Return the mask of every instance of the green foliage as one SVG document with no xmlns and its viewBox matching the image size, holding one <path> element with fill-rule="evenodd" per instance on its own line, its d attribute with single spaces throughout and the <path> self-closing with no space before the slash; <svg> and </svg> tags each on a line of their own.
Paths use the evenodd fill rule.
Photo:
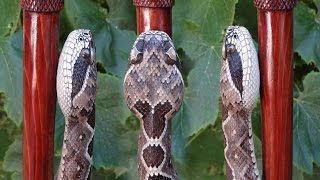
<svg viewBox="0 0 320 180">
<path fill-rule="evenodd" d="M 173 140 L 172 148 L 175 165 L 182 179 L 225 179 L 223 148 L 223 137 L 221 127 L 221 114 L 219 98 L 219 83 L 221 48 L 224 31 L 228 25 L 234 24 L 246 26 L 252 34 L 253 38 L 257 43 L 257 28 L 256 11 L 251 0 L 202 0 L 201 2 L 189 0 L 187 1 L 177 1 L 173 9 L 173 40 L 182 62 L 183 74 L 186 86 L 183 106 L 172 122 Z M 79 28 L 88 28 L 92 30 L 97 48 L 97 60 L 99 64 L 98 89 L 96 108 L 96 131 L 94 145 L 94 167 L 92 175 L 93 179 L 137 179 L 137 161 L 136 157 L 139 122 L 130 112 L 124 102 L 122 84 L 127 65 L 128 56 L 136 36 L 135 9 L 130 0 L 66 0 L 64 9 L 61 13 L 60 36 L 61 47 L 69 32 Z M 294 61 L 295 91 L 294 106 L 294 150 L 294 166 L 293 177 L 297 180 L 319 178 L 320 167 L 320 112 L 320 73 L 313 71 L 319 71 L 320 65 L 320 16 L 317 10 L 320 5 L 319 0 L 305 0 L 298 3 L 294 15 L 294 47 L 295 55 Z M 2 0 L 0 6 L 0 77 L 0 179 L 21 179 L 22 173 L 22 142 L 21 137 L 22 113 L 22 42 L 21 11 L 19 5 L 19 0 Z M 55 133 L 55 168 L 57 166 L 61 152 L 64 123 L 62 114 L 57 107 Z M 260 129 L 260 108 L 256 107 L 253 112 L 253 125 L 257 157 L 260 171 L 262 158 L 261 154 Z"/>
</svg>

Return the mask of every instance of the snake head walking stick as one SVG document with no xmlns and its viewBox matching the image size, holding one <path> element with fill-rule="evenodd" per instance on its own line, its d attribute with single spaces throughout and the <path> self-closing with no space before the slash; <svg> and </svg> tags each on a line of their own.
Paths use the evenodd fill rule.
<svg viewBox="0 0 320 180">
<path fill-rule="evenodd" d="M 90 169 L 92 162 L 93 141 L 95 121 L 95 107 L 96 85 L 96 78 L 97 72 L 95 54 L 95 46 L 93 41 L 91 32 L 88 30 L 81 29 L 70 32 L 62 50 L 59 60 L 57 75 L 57 94 L 59 104 L 65 118 L 65 128 L 62 152 L 60 164 L 57 178 L 60 180 L 77 179 L 81 180 L 88 179 L 90 175 Z"/>
<path fill-rule="evenodd" d="M 251 113 L 259 94 L 260 79 L 258 61 L 257 55 L 251 36 L 246 28 L 239 26 L 230 26 L 227 30 L 224 40 L 222 52 L 222 64 L 220 82 L 220 88 L 222 99 L 222 117 L 223 121 L 222 126 L 225 139 L 225 147 L 224 152 L 227 165 L 227 179 L 245 180 L 249 179 L 251 180 L 260 179 L 254 150 L 253 138 L 252 136 Z"/>
<path fill-rule="evenodd" d="M 124 91 L 126 102 L 130 109 L 140 120 L 140 130 L 138 146 L 138 167 L 140 180 L 152 180 L 157 179 L 174 180 L 179 179 L 172 164 L 171 155 L 171 120 L 176 112 L 180 109 L 183 97 L 183 80 L 179 69 L 180 63 L 171 39 L 165 32 L 159 31 L 148 31 L 139 35 L 132 48 L 129 60 L 129 68 L 124 79 Z"/>
</svg>

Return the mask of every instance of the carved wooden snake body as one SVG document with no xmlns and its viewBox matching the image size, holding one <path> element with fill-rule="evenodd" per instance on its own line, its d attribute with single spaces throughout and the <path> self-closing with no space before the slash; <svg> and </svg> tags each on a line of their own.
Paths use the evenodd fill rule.
<svg viewBox="0 0 320 180">
<path fill-rule="evenodd" d="M 139 35 L 133 46 L 129 60 L 129 68 L 125 76 L 124 83 L 124 90 L 125 98 L 130 109 L 140 120 L 140 130 L 138 148 L 138 155 L 139 175 L 141 180 L 154 180 L 158 179 L 165 180 L 174 180 L 179 179 L 173 166 L 171 159 L 171 120 L 182 104 L 184 82 L 179 69 L 179 60 L 172 42 L 169 36 L 165 33 L 161 31 L 148 31 Z"/>
<path fill-rule="evenodd" d="M 224 152 L 227 165 L 227 179 L 243 180 L 248 179 L 253 180 L 260 179 L 254 150 L 253 138 L 252 136 L 251 113 L 259 93 L 260 76 L 257 55 L 251 36 L 246 28 L 238 26 L 230 26 L 227 30 L 224 41 L 222 53 L 222 64 L 220 82 L 220 88 L 222 99 L 223 112 L 222 113 L 223 120 L 222 127 L 224 132 L 225 142 L 225 148 Z"/>
<path fill-rule="evenodd" d="M 95 107 L 96 85 L 96 75 L 97 73 L 95 57 L 95 46 L 93 42 L 92 35 L 89 30 L 80 29 L 70 33 L 65 43 L 60 56 L 57 73 L 57 95 L 59 104 L 65 118 L 65 128 L 62 152 L 60 164 L 57 179 L 62 180 L 88 179 L 90 175 L 90 169 L 92 162 L 93 141 L 95 121 Z"/>
</svg>

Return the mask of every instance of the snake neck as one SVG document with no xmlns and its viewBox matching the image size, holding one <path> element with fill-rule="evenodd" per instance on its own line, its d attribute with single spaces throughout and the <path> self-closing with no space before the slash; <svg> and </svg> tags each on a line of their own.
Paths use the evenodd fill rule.
<svg viewBox="0 0 320 180">
<path fill-rule="evenodd" d="M 95 118 L 95 109 L 94 109 L 84 116 L 72 117 L 67 117 L 66 119 L 63 144 L 61 159 L 57 179 L 60 180 L 75 180 L 73 179 L 81 180 L 85 180 L 90 179 L 90 171 L 92 163 L 93 143 L 94 134 Z"/>
<path fill-rule="evenodd" d="M 260 178 L 257 166 L 256 158 L 254 150 L 253 135 L 252 137 L 251 112 L 244 110 L 238 110 L 232 111 L 232 108 L 228 107 L 223 105 L 223 120 L 222 127 L 224 132 L 225 146 L 224 153 L 226 161 L 227 167 L 227 180 L 256 180 Z"/>
<path fill-rule="evenodd" d="M 138 146 L 138 167 L 139 172 L 140 180 L 154 180 L 158 179 L 167 180 L 175 180 L 179 179 L 175 170 L 172 164 L 171 151 L 171 122 L 167 120 L 156 120 L 149 116 L 147 116 L 141 120 L 139 139 Z M 159 131 L 160 128 L 163 131 Z"/>
</svg>

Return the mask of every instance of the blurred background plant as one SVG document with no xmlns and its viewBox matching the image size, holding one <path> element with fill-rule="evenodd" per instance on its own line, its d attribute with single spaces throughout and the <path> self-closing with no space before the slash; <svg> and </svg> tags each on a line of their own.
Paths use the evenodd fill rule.
<svg viewBox="0 0 320 180">
<path fill-rule="evenodd" d="M 183 106 L 173 121 L 173 149 L 174 163 L 182 179 L 225 179 L 223 148 L 223 137 L 221 127 L 219 89 L 221 47 L 224 31 L 231 24 L 246 26 L 257 43 L 257 25 L 256 10 L 251 0 L 221 0 L 183 1 L 177 0 L 173 10 L 173 40 L 182 62 L 183 74 L 186 86 Z M 88 28 L 92 30 L 96 41 L 98 68 L 98 85 L 96 121 L 96 132 L 94 146 L 94 166 L 91 179 L 137 179 L 137 161 L 136 156 L 139 121 L 130 113 L 123 99 L 122 81 L 127 67 L 128 56 L 135 38 L 135 8 L 130 0 L 66 0 L 64 9 L 61 13 L 60 32 L 60 46 L 61 48 L 68 33 L 74 29 L 83 28 Z M 294 128 L 293 180 L 309 179 L 320 179 L 320 72 L 320 15 L 318 10 L 320 6 L 320 0 L 300 0 L 294 11 Z M 22 179 L 22 65 L 22 12 L 19 5 L 19 0 L 0 0 L 0 149 L 0 179 Z M 57 107 L 55 139 L 55 170 L 60 159 L 64 122 L 59 108 Z M 260 171 L 261 172 L 260 109 L 258 105 L 253 112 L 253 122 L 255 143 Z"/>
</svg>

